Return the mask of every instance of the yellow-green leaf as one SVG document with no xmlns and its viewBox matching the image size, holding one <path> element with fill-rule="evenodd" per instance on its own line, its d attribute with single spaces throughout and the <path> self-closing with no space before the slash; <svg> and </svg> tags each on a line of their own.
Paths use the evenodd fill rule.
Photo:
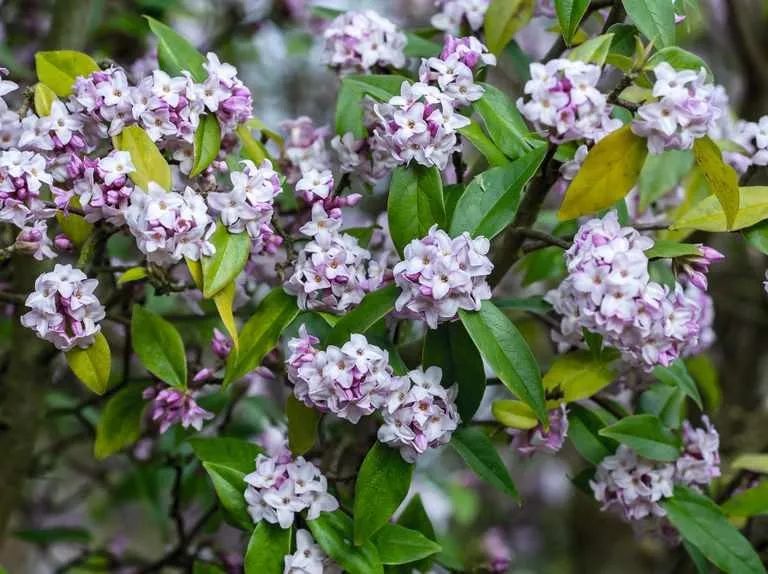
<svg viewBox="0 0 768 574">
<path fill-rule="evenodd" d="M 113 142 L 116 149 L 129 152 L 136 171 L 129 174 L 133 182 L 146 191 L 150 182 L 154 181 L 166 190 L 171 190 L 171 170 L 167 162 L 155 144 L 144 130 L 135 124 L 127 127 L 118 135 L 113 138 Z"/>
<path fill-rule="evenodd" d="M 125 271 L 120 277 L 117 281 L 118 286 L 123 284 L 140 280 L 148 276 L 147 269 L 144 267 L 134 267 Z"/>
<path fill-rule="evenodd" d="M 269 158 L 269 154 L 264 145 L 253 137 L 249 129 L 246 125 L 241 125 L 236 130 L 241 143 L 244 155 L 258 166 L 263 160 Z"/>
<path fill-rule="evenodd" d="M 86 240 L 91 236 L 93 229 L 93 224 L 89 222 L 82 216 L 75 214 L 66 215 L 58 211 L 55 216 L 62 231 L 74 244 L 78 248 L 82 247 Z"/>
<path fill-rule="evenodd" d="M 533 410 L 526 404 L 521 401 L 508 399 L 495 400 L 492 405 L 492 414 L 500 423 L 508 427 L 525 430 L 531 429 L 537 426 L 539 423 Z"/>
<path fill-rule="evenodd" d="M 569 60 L 577 60 L 588 63 L 594 63 L 601 66 L 605 63 L 607 57 L 614 37 L 614 33 L 607 33 L 590 39 L 571 50 L 568 56 Z"/>
<path fill-rule="evenodd" d="M 185 258 L 190 275 L 196 287 L 202 291 L 203 287 L 203 274 L 202 265 L 199 260 L 194 260 L 187 258 Z"/>
<path fill-rule="evenodd" d="M 48 116 L 51 112 L 52 103 L 58 99 L 52 89 L 43 83 L 36 83 L 34 90 L 34 103 L 35 111 L 38 116 Z"/>
<path fill-rule="evenodd" d="M 738 455 L 731 463 L 730 467 L 735 470 L 742 469 L 763 474 L 768 474 L 768 454 L 752 453 Z"/>
<path fill-rule="evenodd" d="M 102 394 L 107 390 L 111 368 L 111 354 L 109 345 L 103 334 L 99 332 L 95 336 L 93 344 L 84 349 L 75 347 L 66 353 L 66 359 L 70 368 L 80 381 L 96 394 Z"/>
<path fill-rule="evenodd" d="M 221 144 L 221 129 L 218 120 L 214 114 L 206 114 L 201 119 L 195 133 L 193 166 L 190 172 L 190 177 L 197 176 L 211 164 L 216 158 L 219 152 Z"/>
<path fill-rule="evenodd" d="M 237 277 L 244 267 L 250 254 L 251 241 L 247 233 L 232 233 L 220 222 L 211 237 L 211 241 L 216 250 L 212 256 L 203 258 L 202 262 L 203 280 L 203 293 L 206 298 L 210 298 L 220 291 Z"/>
<path fill-rule="evenodd" d="M 492 0 L 485 14 L 484 27 L 486 43 L 490 51 L 497 55 L 501 52 L 517 31 L 527 24 L 533 15 L 535 0 Z"/>
<path fill-rule="evenodd" d="M 39 81 L 47 85 L 57 96 L 63 97 L 71 94 L 76 78 L 80 76 L 87 76 L 99 70 L 97 63 L 89 56 L 80 52 L 68 50 L 38 52 L 35 56 L 36 71 Z"/>
<path fill-rule="evenodd" d="M 234 281 L 232 281 L 215 295 L 213 299 L 221 319 L 233 342 L 235 351 L 239 351 L 239 341 L 237 329 L 233 312 L 233 303 L 236 291 Z"/>
<path fill-rule="evenodd" d="M 582 166 L 567 191 L 558 215 L 561 220 L 569 220 L 610 207 L 625 196 L 636 183 L 647 154 L 646 140 L 632 133 L 630 126 L 624 126 L 601 139 L 589 152 Z"/>
<path fill-rule="evenodd" d="M 558 357 L 544 376 L 542 380 L 546 391 L 550 394 L 560 397 L 566 402 L 576 401 L 590 397 L 608 385 L 614 380 L 615 376 L 610 366 L 611 361 L 605 358 L 595 358 L 590 351 L 576 351 Z"/>
<path fill-rule="evenodd" d="M 753 225 L 768 218 L 768 187 L 762 186 L 739 187 L 739 206 L 732 225 L 728 226 L 723 206 L 715 195 L 709 196 L 687 211 L 671 225 L 671 229 L 693 229 L 705 231 L 719 232 L 731 230 L 739 230 Z"/>
<path fill-rule="evenodd" d="M 695 140 L 693 148 L 695 160 L 702 172 L 709 185 L 711 190 L 721 204 L 726 217 L 727 226 L 732 227 L 739 209 L 739 198 L 738 175 L 732 167 L 724 162 L 721 151 L 708 136 Z"/>
</svg>

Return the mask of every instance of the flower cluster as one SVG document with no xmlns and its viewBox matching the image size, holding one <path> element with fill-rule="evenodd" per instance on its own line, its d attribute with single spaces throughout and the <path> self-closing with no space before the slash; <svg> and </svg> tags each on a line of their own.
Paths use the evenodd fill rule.
<svg viewBox="0 0 768 574">
<path fill-rule="evenodd" d="M 436 0 L 436 4 L 440 7 L 441 11 L 433 16 L 430 23 L 437 29 L 453 33 L 459 32 L 463 23 L 466 22 L 473 31 L 479 30 L 483 24 L 485 15 L 491 0 Z"/>
<path fill-rule="evenodd" d="M 451 155 L 460 148 L 456 132 L 470 123 L 470 119 L 455 112 L 451 97 L 443 93 L 436 87 L 419 82 L 414 84 L 403 82 L 400 95 L 392 97 L 386 104 L 375 104 L 374 109 L 381 123 L 374 129 L 374 136 L 380 145 L 389 150 L 393 158 L 401 164 L 409 164 L 412 160 L 427 167 L 436 166 L 443 171 Z"/>
<path fill-rule="evenodd" d="M 468 105 L 482 97 L 484 90 L 482 86 L 474 82 L 474 69 L 484 65 L 496 65 L 496 59 L 478 39 L 474 37 L 455 38 L 449 34 L 445 40 L 444 46 L 439 57 L 423 58 L 419 73 L 420 82 L 427 84 L 436 84 L 443 93 L 450 98 L 455 108 Z"/>
<path fill-rule="evenodd" d="M 549 412 L 549 423 L 547 428 L 540 424 L 528 430 L 509 429 L 513 437 L 512 445 L 521 456 L 530 456 L 538 452 L 550 454 L 555 454 L 561 449 L 567 436 L 568 426 L 567 410 L 565 404 Z"/>
<path fill-rule="evenodd" d="M 315 543 L 311 535 L 307 530 L 301 529 L 296 531 L 296 550 L 294 554 L 285 556 L 283 574 L 341 574 L 342 570 L 328 557 L 319 545 Z"/>
<path fill-rule="evenodd" d="M 255 461 L 255 471 L 245 476 L 246 483 L 245 498 L 251 518 L 257 523 L 264 520 L 272 524 L 279 524 L 281 528 L 289 528 L 294 523 L 294 514 L 307 510 L 307 520 L 312 520 L 318 517 L 321 512 L 334 512 L 339 506 L 338 501 L 327 490 L 327 480 L 316 466 L 302 457 L 293 458 L 289 451 L 284 450 L 271 456 L 259 454 Z"/>
<path fill-rule="evenodd" d="M 24 226 L 18 234 L 14 243 L 14 248 L 17 252 L 31 255 L 35 259 L 39 261 L 55 258 L 57 255 L 53 248 L 61 248 L 62 237 L 57 237 L 57 242 L 52 242 L 48 235 L 48 226 L 45 220 L 39 220 Z"/>
<path fill-rule="evenodd" d="M 395 283 L 403 290 L 396 302 L 396 311 L 426 321 L 430 328 L 435 329 L 439 323 L 455 319 L 459 309 L 479 310 L 482 300 L 491 298 L 491 290 L 485 279 L 494 268 L 487 256 L 490 244 L 485 237 L 472 238 L 466 232 L 453 239 L 435 225 L 424 238 L 411 241 L 404 249 L 404 260 L 396 264 L 393 270 Z"/>
<path fill-rule="evenodd" d="M 231 130 L 252 117 L 252 97 L 250 91 L 237 76 L 237 68 L 227 63 L 221 63 L 215 53 L 209 52 L 203 65 L 208 75 L 207 79 L 200 85 L 196 86 L 198 96 L 208 111 L 215 113 L 220 124 L 223 128 Z"/>
<path fill-rule="evenodd" d="M 456 384 L 447 389 L 441 385 L 442 371 L 439 367 L 431 366 L 425 371 L 419 368 L 409 372 L 407 376 L 396 379 L 396 385 L 381 412 L 384 423 L 378 430 L 378 440 L 400 450 L 402 458 L 409 462 L 415 462 L 416 458 L 430 448 L 435 448 L 450 441 L 451 436 L 458 426 L 460 419 L 454 402 L 457 394 Z"/>
<path fill-rule="evenodd" d="M 208 205 L 219 213 L 223 224 L 233 233 L 247 232 L 253 243 L 252 251 L 259 253 L 263 251 L 274 252 L 282 242 L 282 238 L 276 234 L 271 224 L 274 200 L 281 191 L 280 177 L 273 169 L 271 162 L 266 158 L 258 168 L 251 160 L 242 160 L 243 170 L 230 172 L 232 188 L 229 192 L 212 192 L 207 195 Z"/>
<path fill-rule="evenodd" d="M 282 123 L 282 130 L 286 135 L 284 145 L 284 172 L 289 183 L 296 183 L 304 174 L 313 170 L 324 171 L 330 168 L 330 159 L 326 145 L 325 139 L 328 135 L 328 127 L 316 127 L 310 117 L 302 116 L 294 120 L 289 120 Z"/>
<path fill-rule="evenodd" d="M 22 151 L 15 149 L 0 152 L 0 221 L 12 223 L 18 227 L 23 227 L 28 222 L 33 219 L 39 218 L 45 206 L 44 202 L 40 199 L 40 194 L 43 184 L 51 186 L 53 182 L 52 175 L 46 171 L 46 159 L 41 155 L 31 151 Z"/>
<path fill-rule="evenodd" d="M 35 281 L 35 290 L 27 296 L 25 304 L 32 309 L 21 317 L 21 324 L 36 331 L 39 338 L 49 341 L 61 351 L 67 351 L 75 347 L 85 348 L 92 344 L 96 334 L 100 332 L 99 322 L 105 317 L 105 310 L 94 293 L 99 283 L 96 279 L 90 279 L 80 270 L 68 265 L 56 264 L 53 271 L 41 274 Z"/>
<path fill-rule="evenodd" d="M 768 167 L 768 116 L 763 116 L 758 122 L 740 121 L 734 122 L 730 119 L 726 133 L 717 133 L 722 136 L 713 139 L 728 139 L 739 147 L 735 150 L 729 149 L 723 150 L 723 158 L 741 174 L 745 173 L 750 166 Z M 708 135 L 713 136 L 712 130 Z"/>
<path fill-rule="evenodd" d="M 526 119 L 534 124 L 535 128 L 549 137 L 552 142 L 557 143 L 579 140 L 596 141 L 622 125 L 620 120 L 611 118 L 611 106 L 607 103 L 606 96 L 597 89 L 602 70 L 598 65 L 564 59 L 554 59 L 542 64 L 533 62 L 530 66 L 531 79 L 525 83 L 524 91 L 528 98 L 518 98 L 517 107 Z"/>
<path fill-rule="evenodd" d="M 626 520 L 637 520 L 652 516 L 662 517 L 666 514 L 659 502 L 663 499 L 672 496 L 675 485 L 702 487 L 708 485 L 712 479 L 720 476 L 719 459 L 719 436 L 707 417 L 703 417 L 704 428 L 695 428 L 686 420 L 683 426 L 683 451 L 676 461 L 668 463 L 648 460 L 638 455 L 626 445 L 620 445 L 615 454 L 605 458 L 598 467 L 594 480 L 590 482 L 595 498 L 602 503 L 604 509 L 615 508 L 621 510 Z"/>
<path fill-rule="evenodd" d="M 124 214 L 129 230 L 136 240 L 138 248 L 147 255 L 148 260 L 161 264 L 179 261 L 183 257 L 198 261 L 203 255 L 212 255 L 216 249 L 208 239 L 215 229 L 203 197 L 187 187 L 183 194 L 165 190 L 154 182 L 150 182 L 146 191 L 136 187 L 130 197 L 130 205 Z"/>
<path fill-rule="evenodd" d="M 358 304 L 366 293 L 376 289 L 382 283 L 384 269 L 371 259 L 370 252 L 360 247 L 356 238 L 340 231 L 341 221 L 339 210 L 333 210 L 329 216 L 321 203 L 314 203 L 312 210 L 312 219 L 299 229 L 304 235 L 311 238 L 300 251 L 294 265 L 293 273 L 284 286 L 287 292 L 297 296 L 300 309 L 323 310 L 340 313 Z"/>
<path fill-rule="evenodd" d="M 384 405 L 390 394 L 393 384 L 393 373 L 388 361 L 388 353 L 367 341 L 366 337 L 356 333 L 340 348 L 331 344 L 324 350 L 316 349 L 319 339 L 307 333 L 306 327 L 301 326 L 299 337 L 289 340 L 290 355 L 287 360 L 289 380 L 294 384 L 294 395 L 308 406 L 324 412 L 330 412 L 355 424 L 363 416 L 369 415 Z"/>
<path fill-rule="evenodd" d="M 404 49 L 407 42 L 406 36 L 389 20 L 371 10 L 360 12 L 346 12 L 336 17 L 324 32 L 324 56 L 327 64 L 343 73 L 366 73 L 375 67 L 384 68 L 388 67 L 401 68 L 405 65 Z"/>
<path fill-rule="evenodd" d="M 650 280 L 647 257 L 644 252 L 653 245 L 652 239 L 642 236 L 633 228 L 620 226 L 616 212 L 610 212 L 602 219 L 593 219 L 581 226 L 574 239 L 574 243 L 566 253 L 568 275 L 557 289 L 549 292 L 546 298 L 562 317 L 560 333 L 554 335 L 563 350 L 580 341 L 584 329 L 601 335 L 606 343 L 622 352 L 623 359 L 648 371 L 658 365 L 668 365 L 679 357 L 689 355 L 692 349 L 699 348 L 704 324 L 700 321 L 705 318 L 697 299 L 687 295 L 688 291 L 678 282 L 673 289 Z"/>
<path fill-rule="evenodd" d="M 695 139 L 705 136 L 724 113 L 714 85 L 707 82 L 707 73 L 703 68 L 698 72 L 687 70 L 677 71 L 665 61 L 654 68 L 655 80 L 652 93 L 656 100 L 640 105 L 632 124 L 633 133 L 646 138 L 650 153 L 657 154 L 670 149 L 691 149 Z"/>
<path fill-rule="evenodd" d="M 96 160 L 71 154 L 69 160 L 68 169 L 69 175 L 73 182 L 73 192 L 78 198 L 88 221 L 97 221 L 103 219 L 115 225 L 121 225 L 125 222 L 124 215 L 134 188 L 127 175 L 135 170 L 130 153 L 114 150 L 107 155 Z M 56 199 L 58 205 L 65 209 L 70 198 L 68 193 L 60 193 Z"/>
<path fill-rule="evenodd" d="M 159 425 L 159 433 L 164 433 L 174 424 L 180 423 L 184 429 L 191 427 L 197 431 L 201 430 L 205 421 L 214 418 L 213 414 L 200 407 L 195 400 L 194 393 L 186 389 L 182 389 L 167 387 L 161 388 L 149 387 L 143 391 L 143 398 L 151 400 L 150 419 Z"/>
</svg>

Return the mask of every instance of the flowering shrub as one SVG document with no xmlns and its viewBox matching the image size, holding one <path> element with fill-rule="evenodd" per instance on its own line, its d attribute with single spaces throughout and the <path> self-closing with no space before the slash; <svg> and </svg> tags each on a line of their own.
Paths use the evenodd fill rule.
<svg viewBox="0 0 768 574">
<path fill-rule="evenodd" d="M 269 106 L 228 58 L 238 50 L 202 52 L 174 28 L 147 16 L 155 50 L 136 62 L 94 58 L 74 50 L 37 51 L 33 74 L 0 68 L 0 289 L 9 328 L 0 332 L 0 369 L 10 389 L 0 393 L 0 446 L 9 432 L 9 493 L 28 474 L 64 482 L 87 466 L 85 496 L 104 491 L 66 519 L 108 524 L 139 497 L 153 509 L 163 544 L 35 517 L 38 506 L 56 517 L 57 500 L 31 501 L 17 517 L 21 539 L 68 551 L 41 559 L 43 571 L 164 572 L 279 574 L 551 571 L 520 562 L 505 531 L 551 481 L 575 489 L 608 524 L 627 523 L 685 570 L 765 573 L 766 454 L 733 452 L 744 440 L 721 435 L 716 360 L 727 369 L 716 314 L 740 303 L 718 296 L 722 275 L 743 237 L 754 247 L 737 265 L 754 266 L 759 253 L 767 254 L 768 188 L 749 184 L 768 166 L 768 117 L 738 120 L 723 82 L 700 57 L 676 45 L 675 39 L 698 13 L 695 3 L 664 0 L 438 0 L 422 15 L 429 28 L 372 10 L 342 12 L 292 1 L 270 15 L 241 15 L 257 32 L 288 19 L 333 80 L 336 98 L 333 128 L 321 116 L 261 120 Z M 29 378 L 47 394 L 10 405 Z M 79 440 L 89 445 L 69 467 L 55 458 Z M 542 58 L 525 44 L 530 33 L 553 41 Z M 77 430 L 55 441 L 60 417 Z M 4 495 L 0 497 L 0 529 L 11 509 Z M 308 76 L 300 90 L 321 97 Z"/>
</svg>

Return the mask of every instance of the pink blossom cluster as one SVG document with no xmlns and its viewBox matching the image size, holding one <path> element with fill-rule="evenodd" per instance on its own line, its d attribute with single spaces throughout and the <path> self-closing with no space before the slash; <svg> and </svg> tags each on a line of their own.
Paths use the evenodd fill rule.
<svg viewBox="0 0 768 574">
<path fill-rule="evenodd" d="M 232 189 L 225 192 L 212 192 L 207 195 L 208 205 L 220 215 L 223 224 L 233 233 L 247 232 L 253 242 L 252 251 L 258 253 L 265 251 L 272 253 L 282 244 L 282 238 L 275 232 L 271 222 L 274 211 L 274 200 L 282 190 L 279 176 L 267 158 L 258 166 L 248 159 L 241 162 L 243 169 L 232 171 L 230 175 Z"/>
<path fill-rule="evenodd" d="M 143 398 L 151 401 L 150 416 L 151 420 L 159 425 L 159 432 L 164 433 L 172 426 L 180 423 L 183 428 L 192 428 L 200 432 L 205 421 L 214 418 L 213 414 L 200 407 L 195 400 L 195 393 L 187 389 L 181 389 L 170 387 L 147 387 L 143 393 Z"/>
<path fill-rule="evenodd" d="M 451 98 L 452 104 L 456 107 L 466 106 L 481 98 L 485 89 L 474 81 L 474 71 L 483 66 L 496 65 L 496 58 L 477 38 L 470 36 L 459 39 L 447 34 L 440 56 L 423 59 L 419 72 L 419 78 L 422 83 L 436 85 L 446 95 Z"/>
<path fill-rule="evenodd" d="M 330 159 L 325 140 L 328 135 L 328 128 L 315 126 L 313 120 L 306 116 L 302 116 L 293 120 L 287 120 L 282 123 L 282 130 L 286 135 L 284 143 L 284 172 L 289 183 L 294 184 L 306 173 L 312 170 L 324 171 L 330 168 Z"/>
<path fill-rule="evenodd" d="M 139 250 L 146 254 L 149 261 L 162 264 L 180 261 L 184 257 L 197 261 L 203 256 L 213 255 L 215 248 L 209 239 L 214 230 L 213 221 L 209 214 L 203 197 L 187 187 L 183 193 L 167 191 L 154 182 L 150 182 L 146 191 L 136 186 L 130 198 L 130 204 L 125 213 L 125 219 L 130 233 L 134 236 Z"/>
<path fill-rule="evenodd" d="M 364 335 L 352 334 L 350 340 L 340 347 L 331 344 L 324 350 L 317 348 L 319 340 L 307 332 L 306 327 L 302 325 L 298 338 L 291 339 L 288 344 L 291 353 L 286 362 L 288 367 L 288 378 L 294 386 L 293 390 L 295 397 L 308 406 L 324 412 L 330 412 L 353 423 L 357 423 L 361 417 L 369 415 L 384 405 L 392 391 L 393 373 L 388 361 L 388 353 L 382 349 L 369 343 Z"/>
<path fill-rule="evenodd" d="M 440 7 L 440 11 L 432 17 L 431 23 L 435 28 L 456 34 L 461 30 L 462 24 L 466 23 L 473 32 L 481 29 L 490 0 L 435 0 L 435 4 Z"/>
<path fill-rule="evenodd" d="M 232 130 L 252 117 L 252 97 L 250 91 L 237 76 L 237 69 L 230 64 L 221 62 L 215 53 L 209 52 L 203 65 L 208 75 L 205 81 L 196 87 L 199 97 L 208 111 L 215 113 L 220 124 L 226 132 Z"/>
<path fill-rule="evenodd" d="M 257 523 L 263 520 L 271 524 L 278 524 L 282 528 L 291 528 L 295 514 L 307 510 L 306 520 L 312 520 L 318 517 L 321 512 L 332 512 L 339 508 L 339 504 L 335 497 L 327 492 L 327 480 L 316 466 L 302 457 L 293 458 L 287 449 L 272 455 L 259 454 L 255 460 L 255 470 L 244 477 L 246 488 L 244 496 L 252 520 Z"/>
<path fill-rule="evenodd" d="M 690 70 L 676 71 L 669 63 L 663 62 L 654 68 L 655 79 L 652 94 L 656 99 L 640 106 L 632 123 L 632 129 L 635 134 L 647 138 L 647 143 L 650 153 L 657 154 L 670 149 L 691 149 L 695 139 L 706 136 L 724 113 L 718 92 L 712 83 L 707 82 L 707 73 L 703 68 L 697 72 Z"/>
<path fill-rule="evenodd" d="M 372 260 L 370 252 L 360 247 L 356 238 L 340 231 L 342 221 L 339 209 L 333 210 L 328 214 L 321 203 L 314 203 L 312 210 L 312 219 L 300 228 L 301 233 L 310 238 L 298 254 L 292 274 L 284 285 L 286 292 L 298 296 L 298 306 L 303 309 L 327 311 L 341 313 L 360 303 L 365 294 L 376 289 L 382 283 L 384 270 L 378 263 Z"/>
<path fill-rule="evenodd" d="M 124 216 L 134 187 L 127 175 L 136 170 L 129 152 L 114 150 L 102 158 L 94 159 L 71 154 L 69 158 L 68 171 L 73 184 L 72 193 L 77 196 L 88 221 L 95 222 L 103 219 L 115 225 L 122 225 L 125 221 Z M 56 196 L 57 205 L 65 210 L 72 194 L 61 193 Z"/>
<path fill-rule="evenodd" d="M 284 556 L 284 567 L 283 574 L 342 574 L 342 570 L 329 558 L 318 544 L 317 545 L 308 530 L 300 529 L 296 531 L 296 550 L 293 554 Z"/>
<path fill-rule="evenodd" d="M 57 236 L 56 241 L 52 241 L 48 235 L 48 226 L 46 220 L 39 220 L 27 224 L 22 228 L 18 234 L 14 243 L 14 251 L 30 255 L 36 260 L 41 261 L 58 257 L 54 247 L 63 250 L 68 250 L 70 245 L 65 236 L 61 234 Z"/>
<path fill-rule="evenodd" d="M 568 430 L 568 422 L 566 406 L 562 405 L 549 411 L 549 424 L 545 427 L 540 424 L 530 430 L 509 429 L 513 437 L 512 446 L 521 456 L 531 456 L 536 452 L 551 454 L 557 453 L 564 445 Z"/>
<path fill-rule="evenodd" d="M 375 104 L 374 109 L 381 123 L 374 129 L 374 137 L 378 140 L 378 144 L 389 150 L 393 158 L 401 164 L 408 164 L 412 161 L 428 167 L 435 166 L 444 170 L 452 154 L 460 148 L 457 132 L 461 128 L 470 124 L 469 118 L 455 112 L 451 97 L 441 92 L 437 87 L 428 85 L 421 82 L 415 83 L 403 82 L 400 95 L 392 97 L 386 104 Z"/>
<path fill-rule="evenodd" d="M 647 255 L 643 252 L 653 246 L 653 241 L 630 227 L 621 227 L 616 213 L 612 211 L 601 219 L 593 219 L 581 226 L 574 239 L 574 243 L 566 253 L 567 276 L 557 289 L 549 292 L 545 297 L 562 317 L 560 332 L 553 335 L 563 350 L 580 341 L 584 329 L 602 336 L 605 343 L 621 351 L 624 360 L 648 371 L 658 365 L 666 366 L 678 358 L 690 354 L 692 349 L 699 349 L 706 316 L 698 301 L 702 298 L 678 282 L 673 289 L 650 280 Z"/>
<path fill-rule="evenodd" d="M 407 41 L 405 34 L 400 31 L 394 23 L 372 10 L 358 12 L 352 11 L 341 14 L 332 21 L 324 33 L 324 59 L 327 64 L 342 73 L 366 73 L 375 68 L 403 68 L 406 60 L 404 52 Z"/>
<path fill-rule="evenodd" d="M 31 151 L 21 151 L 16 148 L 0 152 L 0 221 L 12 223 L 18 227 L 23 227 L 32 220 L 47 215 L 42 213 L 45 208 L 45 204 L 40 198 L 40 193 L 44 185 L 51 186 L 53 182 L 52 175 L 47 171 L 46 160 L 42 155 Z"/>
<path fill-rule="evenodd" d="M 43 273 L 36 278 L 34 291 L 26 298 L 25 305 L 31 309 L 21 317 L 21 324 L 36 331 L 39 338 L 49 341 L 61 351 L 68 351 L 75 347 L 86 348 L 93 343 L 95 335 L 101 331 L 99 323 L 105 316 L 105 310 L 94 293 L 98 285 L 97 279 L 90 279 L 80 270 L 68 265 L 56 264 L 53 271 Z"/>
<path fill-rule="evenodd" d="M 491 273 L 493 266 L 487 255 L 491 243 L 484 237 L 471 238 L 466 232 L 453 239 L 435 224 L 424 238 L 412 240 L 404 249 L 404 259 L 395 265 L 393 271 L 395 283 L 402 291 L 396 302 L 396 311 L 425 321 L 433 330 L 442 322 L 455 320 L 459 309 L 475 311 L 480 309 L 482 301 L 491 297 L 491 290 L 485 278 Z"/>
<path fill-rule="evenodd" d="M 727 139 L 736 144 L 740 149 L 733 150 L 729 149 L 723 150 L 723 158 L 741 174 L 745 173 L 750 166 L 768 167 L 768 116 L 762 116 L 758 122 L 743 121 L 731 122 L 733 124 L 725 135 Z"/>
<path fill-rule="evenodd" d="M 720 476 L 719 435 L 706 416 L 701 419 L 705 427 L 696 429 L 686 420 L 683 425 L 683 450 L 681 456 L 669 463 L 649 460 L 638 455 L 628 446 L 621 444 L 615 454 L 607 457 L 598 465 L 595 477 L 590 483 L 596 500 L 602 504 L 604 510 L 614 508 L 621 511 L 627 520 L 638 520 L 648 517 L 663 517 L 666 513 L 659 501 L 672 496 L 675 484 L 693 487 L 705 487 L 715 478 Z"/>
<path fill-rule="evenodd" d="M 318 203 L 322 205 L 324 210 L 329 213 L 337 212 L 344 207 L 354 207 L 360 200 L 363 196 L 358 193 L 352 193 L 344 196 L 336 195 L 334 188 L 335 184 L 333 175 L 331 170 L 318 171 L 313 169 L 303 174 L 302 178 L 295 185 L 296 195 L 303 198 L 307 204 L 312 205 Z"/>
<path fill-rule="evenodd" d="M 611 106 L 607 102 L 606 97 L 597 87 L 602 71 L 601 67 L 576 60 L 554 59 L 543 64 L 534 62 L 530 66 L 531 79 L 526 82 L 524 90 L 527 97 L 518 99 L 517 107 L 526 119 L 535 125 L 536 130 L 548 136 L 552 142 L 557 143 L 579 140 L 596 141 L 622 125 L 620 120 L 611 118 Z"/>
<path fill-rule="evenodd" d="M 412 463 L 429 448 L 435 448 L 450 441 L 451 436 L 461 421 L 455 405 L 455 400 L 458 390 L 456 384 L 447 389 L 441 384 L 442 371 L 439 367 L 431 366 L 424 371 L 420 368 L 410 371 L 407 376 L 395 379 L 396 384 L 381 412 L 384 424 L 379 428 L 377 435 L 379 441 L 399 450 L 404 460 Z"/>
</svg>

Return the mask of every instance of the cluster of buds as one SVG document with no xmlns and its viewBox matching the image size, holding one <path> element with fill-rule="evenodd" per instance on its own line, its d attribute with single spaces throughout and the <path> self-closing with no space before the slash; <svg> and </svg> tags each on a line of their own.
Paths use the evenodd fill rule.
<svg viewBox="0 0 768 574">
<path fill-rule="evenodd" d="M 143 398 L 152 401 L 150 411 L 150 417 L 152 421 L 159 425 L 159 432 L 164 433 L 172 426 L 180 423 L 183 428 L 192 428 L 200 432 L 205 421 L 214 418 L 213 414 L 200 407 L 195 400 L 195 394 L 191 390 L 168 387 L 149 387 L 143 391 Z"/>
<path fill-rule="evenodd" d="M 115 225 L 122 225 L 125 221 L 124 214 L 128 206 L 129 200 L 134 188 L 127 176 L 135 169 L 129 152 L 113 150 L 106 156 L 96 160 L 71 154 L 69 160 L 68 168 L 69 176 L 73 183 L 72 193 L 76 195 L 88 221 L 104 220 Z M 57 204 L 64 210 L 69 203 L 70 193 L 59 193 L 56 198 Z"/>
</svg>

